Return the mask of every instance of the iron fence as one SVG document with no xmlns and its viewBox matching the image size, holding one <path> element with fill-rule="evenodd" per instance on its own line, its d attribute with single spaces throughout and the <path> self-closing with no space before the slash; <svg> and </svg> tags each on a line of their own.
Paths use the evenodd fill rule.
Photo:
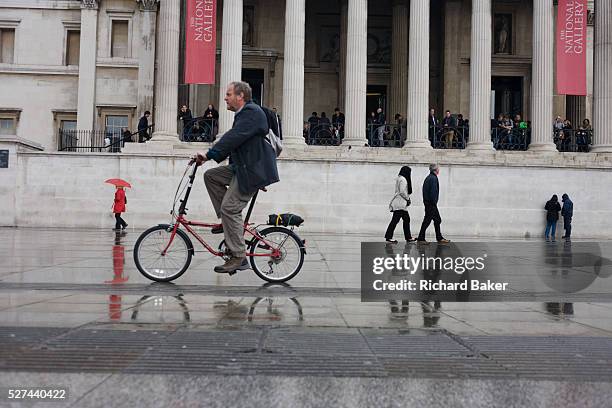
<svg viewBox="0 0 612 408">
<path fill-rule="evenodd" d="M 406 138 L 406 128 L 399 124 L 379 124 L 369 123 L 366 128 L 366 136 L 368 141 L 368 145 L 372 147 L 401 147 L 404 145 Z"/>
<path fill-rule="evenodd" d="M 304 136 L 306 144 L 311 145 L 334 146 L 340 145 L 344 136 L 343 130 L 341 126 L 334 126 L 330 123 L 323 123 L 312 125 L 306 122 L 304 126 Z"/>
<path fill-rule="evenodd" d="M 469 127 L 465 126 L 430 126 L 428 134 L 429 140 L 433 148 L 438 149 L 464 149 L 468 141 L 469 135 Z"/>
<path fill-rule="evenodd" d="M 491 140 L 495 149 L 498 150 L 508 150 L 523 151 L 527 150 L 531 140 L 531 129 L 527 128 L 518 128 L 508 129 L 496 127 L 496 128 L 491 129 Z"/>
<path fill-rule="evenodd" d="M 593 131 L 590 129 L 553 129 L 553 140 L 559 152 L 589 152 L 592 144 L 593 135 Z"/>
<path fill-rule="evenodd" d="M 84 130 L 64 129 L 59 129 L 58 146 L 58 151 L 72 152 L 81 151 L 100 152 L 105 151 L 106 147 L 111 144 L 105 141 L 107 135 L 105 131 Z"/>
<path fill-rule="evenodd" d="M 218 133 L 218 120 L 202 117 L 198 117 L 184 123 L 182 135 L 182 141 L 191 142 L 212 142 L 215 140 Z"/>
<path fill-rule="evenodd" d="M 58 134 L 58 151 L 69 152 L 99 152 L 120 153 L 126 142 L 143 142 L 149 139 L 155 125 L 151 125 L 144 129 L 135 132 L 125 131 L 121 134 L 115 132 L 94 130 L 59 129 Z"/>
</svg>

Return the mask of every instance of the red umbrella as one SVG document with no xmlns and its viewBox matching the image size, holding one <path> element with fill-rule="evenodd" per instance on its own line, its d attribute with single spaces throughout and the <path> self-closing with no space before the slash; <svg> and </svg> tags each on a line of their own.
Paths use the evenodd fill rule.
<svg viewBox="0 0 612 408">
<path fill-rule="evenodd" d="M 113 178 L 105 181 L 105 183 L 108 183 L 113 185 L 117 187 L 124 187 L 131 188 L 131 184 L 126 181 L 122 179 L 117 178 Z"/>
</svg>

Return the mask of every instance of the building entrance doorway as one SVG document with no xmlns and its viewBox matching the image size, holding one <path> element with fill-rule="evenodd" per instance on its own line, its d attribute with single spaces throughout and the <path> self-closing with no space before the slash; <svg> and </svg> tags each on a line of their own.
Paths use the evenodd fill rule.
<svg viewBox="0 0 612 408">
<path fill-rule="evenodd" d="M 495 100 L 494 113 L 496 118 L 500 114 L 507 114 L 513 116 L 517 114 L 520 114 L 524 116 L 523 107 L 523 77 L 505 76 L 494 76 L 492 79 L 492 89 L 495 95 Z"/>
<path fill-rule="evenodd" d="M 368 85 L 367 88 L 366 104 L 366 108 L 368 119 L 371 112 L 375 112 L 379 107 L 382 108 L 388 121 L 390 119 L 386 110 L 387 91 L 387 87 L 383 85 Z"/>
<path fill-rule="evenodd" d="M 252 97 L 254 102 L 259 105 L 262 105 L 265 96 L 264 91 L 264 69 L 242 69 L 242 80 L 250 85 L 252 89 Z"/>
</svg>

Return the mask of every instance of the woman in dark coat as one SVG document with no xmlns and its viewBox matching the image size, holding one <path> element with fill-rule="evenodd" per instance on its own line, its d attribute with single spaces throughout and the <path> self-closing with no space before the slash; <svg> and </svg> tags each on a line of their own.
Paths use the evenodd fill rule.
<svg viewBox="0 0 612 408">
<path fill-rule="evenodd" d="M 557 195 L 553 195 L 551 199 L 547 202 L 544 208 L 547 212 L 546 221 L 545 237 L 546 241 L 549 241 L 549 235 L 552 239 L 552 242 L 555 242 L 556 225 L 559 218 L 559 212 L 561 211 L 561 207 Z"/>
<path fill-rule="evenodd" d="M 204 114 L 204 119 L 206 124 L 204 132 L 207 135 L 206 140 L 211 142 L 214 141 L 218 132 L 218 126 L 219 112 L 215 108 L 213 104 L 209 104 Z"/>
<path fill-rule="evenodd" d="M 401 218 L 403 221 L 404 238 L 408 242 L 416 241 L 411 237 L 410 224 L 410 218 L 408 212 L 408 207 L 410 204 L 410 194 L 412 193 L 411 176 L 411 168 L 407 166 L 403 166 L 400 171 L 395 183 L 395 194 L 389 205 L 389 209 L 393 214 L 392 218 L 388 226 L 385 236 L 386 241 L 390 243 L 398 243 L 393 238 L 395 227 Z"/>
</svg>

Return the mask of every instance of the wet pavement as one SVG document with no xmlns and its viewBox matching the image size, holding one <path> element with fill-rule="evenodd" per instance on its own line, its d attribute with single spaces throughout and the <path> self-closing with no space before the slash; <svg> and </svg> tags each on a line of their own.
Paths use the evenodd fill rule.
<svg viewBox="0 0 612 408">
<path fill-rule="evenodd" d="M 612 392 L 607 382 L 612 381 L 612 304 L 601 297 L 612 280 L 607 275 L 597 279 L 578 302 L 569 295 L 566 302 L 360 302 L 360 242 L 380 240 L 374 236 L 301 234 L 306 240 L 308 251 L 302 272 L 286 285 L 266 285 L 251 271 L 243 271 L 231 277 L 211 272 L 219 260 L 206 253 L 196 253 L 189 270 L 172 284 L 151 283 L 135 269 L 131 250 L 140 230 L 121 234 L 103 230 L 0 229 L 0 388 L 16 386 L 67 385 L 71 392 L 65 406 L 286 406 L 290 405 L 321 406 L 406 405 L 420 401 L 420 406 L 454 405 L 487 406 L 536 406 L 562 404 L 566 406 L 612 406 Z M 156 399 L 151 390 L 164 390 Z M 215 244 L 221 239 L 207 234 Z M 520 260 L 528 268 L 530 259 Z"/>
</svg>

